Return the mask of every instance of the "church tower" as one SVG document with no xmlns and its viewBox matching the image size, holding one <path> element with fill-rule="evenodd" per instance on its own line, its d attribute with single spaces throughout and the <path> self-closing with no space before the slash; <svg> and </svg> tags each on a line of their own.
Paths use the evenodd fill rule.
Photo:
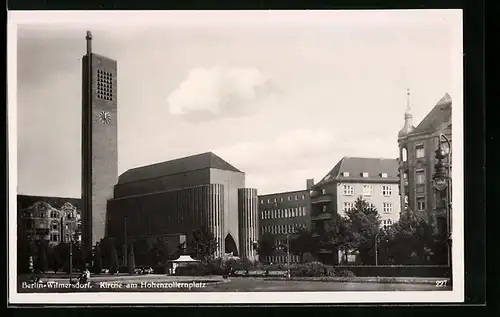
<svg viewBox="0 0 500 317">
<path fill-rule="evenodd" d="M 85 247 L 90 248 L 105 236 L 105 226 L 107 205 L 108 199 L 112 199 L 113 187 L 117 181 L 118 174 L 117 161 L 117 62 L 107 57 L 92 53 L 92 32 L 87 31 L 86 39 L 87 47 L 87 53 L 83 57 L 82 66 L 82 207 L 83 211 L 82 220 L 82 241 Z"/>
</svg>

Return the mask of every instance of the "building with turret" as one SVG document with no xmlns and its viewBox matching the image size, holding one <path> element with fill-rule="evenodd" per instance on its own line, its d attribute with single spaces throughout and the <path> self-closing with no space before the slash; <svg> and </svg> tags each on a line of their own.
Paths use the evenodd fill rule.
<svg viewBox="0 0 500 317">
<path fill-rule="evenodd" d="M 404 125 L 398 134 L 399 157 L 400 195 L 402 210 L 406 209 L 423 214 L 429 222 L 433 223 L 437 231 L 442 232 L 446 231 L 447 219 L 445 208 L 447 191 L 437 189 L 433 181 L 437 161 L 436 156 L 436 151 L 440 145 L 446 155 L 446 165 L 451 167 L 452 160 L 449 143 L 452 139 L 451 122 L 451 114 L 452 102 L 451 97 L 447 94 L 438 102 L 418 125 L 414 126 L 408 90 L 407 106 L 404 116 Z"/>
<path fill-rule="evenodd" d="M 79 206 L 81 205 L 81 200 L 77 198 L 49 197 L 43 196 L 17 195 L 18 227 L 18 240 L 24 239 L 31 241 L 43 240 L 48 242 L 48 244 L 53 246 L 60 243 L 81 242 L 81 210 Z"/>
</svg>

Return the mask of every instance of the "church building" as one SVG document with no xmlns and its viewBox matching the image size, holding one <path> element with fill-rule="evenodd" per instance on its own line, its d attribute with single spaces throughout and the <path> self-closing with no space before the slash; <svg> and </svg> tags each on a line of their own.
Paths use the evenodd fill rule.
<svg viewBox="0 0 500 317">
<path fill-rule="evenodd" d="M 192 231 L 203 227 L 214 235 L 217 241 L 216 257 L 230 253 L 239 257 L 255 259 L 256 254 L 252 247 L 253 241 L 258 240 L 258 198 L 256 189 L 245 188 L 245 174 L 213 153 L 210 152 L 131 169 L 120 175 L 118 182 L 114 187 L 114 198 L 108 201 L 107 212 L 107 237 L 115 240 L 119 245 L 123 240 L 152 239 L 167 235 L 185 235 L 188 242 Z"/>
</svg>

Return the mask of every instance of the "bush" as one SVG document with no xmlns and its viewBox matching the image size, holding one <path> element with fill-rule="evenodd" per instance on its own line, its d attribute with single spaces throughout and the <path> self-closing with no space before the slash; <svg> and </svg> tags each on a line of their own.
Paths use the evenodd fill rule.
<svg viewBox="0 0 500 317">
<path fill-rule="evenodd" d="M 308 263 L 295 265 L 290 267 L 292 276 L 303 277 L 316 277 L 335 276 L 335 269 L 333 266 L 327 265 L 317 262 L 312 262 Z"/>
<path fill-rule="evenodd" d="M 338 271 L 336 276 L 341 277 L 356 277 L 356 274 L 353 272 L 349 270 L 346 269 Z"/>
<path fill-rule="evenodd" d="M 202 264 L 191 264 L 189 265 L 177 267 L 175 271 L 175 275 L 180 276 L 199 276 L 206 275 L 206 271 L 205 269 L 206 267 Z"/>
<path fill-rule="evenodd" d="M 212 261 L 207 263 L 203 263 L 202 268 L 204 275 L 223 275 L 227 274 L 228 270 L 228 268 L 220 261 L 215 260 L 217 261 Z"/>
</svg>

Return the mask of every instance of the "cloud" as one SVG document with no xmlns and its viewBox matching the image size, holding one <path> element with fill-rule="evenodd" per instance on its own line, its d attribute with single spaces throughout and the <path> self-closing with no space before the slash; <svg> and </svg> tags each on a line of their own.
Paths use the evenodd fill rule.
<svg viewBox="0 0 500 317">
<path fill-rule="evenodd" d="M 242 142 L 226 147 L 214 150 L 214 152 L 237 166 L 245 171 L 248 169 L 281 170 L 291 168 L 298 169 L 308 167 L 307 161 L 316 159 L 320 156 L 330 153 L 338 139 L 335 133 L 325 129 L 311 129 L 299 128 L 282 134 L 270 139 L 266 139 L 255 142 Z"/>
<path fill-rule="evenodd" d="M 214 149 L 215 153 L 239 169 L 246 173 L 246 186 L 256 188 L 262 193 L 268 193 L 304 189 L 307 178 L 315 178 L 318 182 L 343 156 L 376 157 L 396 158 L 397 153 L 397 143 L 391 148 L 387 148 L 387 140 L 378 136 L 355 135 L 351 136 L 338 134 L 327 128 L 308 129 L 300 128 L 285 132 L 273 138 L 251 142 L 241 142 L 224 148 Z"/>
<path fill-rule="evenodd" d="M 191 70 L 185 80 L 169 95 L 167 99 L 170 113 L 181 116 L 188 120 L 201 121 L 208 121 L 220 117 L 235 117 L 248 115 L 253 113 L 277 92 L 277 88 L 272 78 L 254 68 L 228 68 L 220 66 L 216 66 L 209 68 L 196 68 Z"/>
</svg>

